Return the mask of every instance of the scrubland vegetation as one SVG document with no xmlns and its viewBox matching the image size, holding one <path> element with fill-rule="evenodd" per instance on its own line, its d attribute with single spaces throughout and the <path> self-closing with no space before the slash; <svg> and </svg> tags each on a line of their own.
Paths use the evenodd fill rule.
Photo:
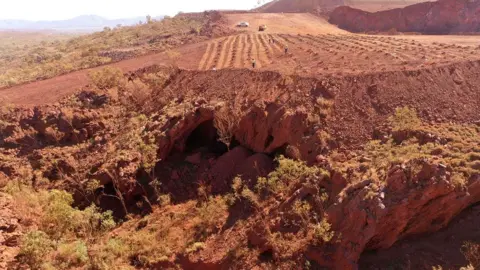
<svg viewBox="0 0 480 270">
<path fill-rule="evenodd" d="M 225 188 L 213 193 L 212 183 L 200 178 L 181 191 L 193 195 L 180 199 L 173 196 L 156 169 L 164 165 L 158 157 L 162 148 L 161 140 L 170 141 L 168 132 L 179 128 L 200 112 L 193 109 L 197 100 L 166 99 L 170 93 L 165 93 L 153 102 L 148 102 L 178 69 L 171 67 L 153 67 L 148 71 L 127 79 L 119 69 L 109 67 L 88 74 L 93 86 L 61 101 L 58 116 L 50 107 L 48 117 L 37 111 L 26 128 L 14 127 L 16 109 L 5 107 L 1 112 L 0 130 L 6 134 L 0 141 L 25 152 L 30 163 L 19 162 L 23 156 L 7 152 L 0 154 L 0 161 L 23 168 L 3 183 L 3 192 L 11 196 L 24 231 L 19 244 L 16 266 L 37 269 L 124 269 L 181 268 L 185 258 L 212 251 L 212 244 L 237 241 L 235 246 L 222 246 L 232 264 L 255 258 L 274 268 L 278 262 L 292 262 L 309 247 L 329 247 L 340 241 L 342 236 L 335 230 L 326 210 L 352 194 L 331 194 L 334 173 L 345 181 L 339 192 L 366 180 L 373 182 L 359 200 L 370 201 L 379 197 L 379 187 L 385 187 L 389 170 L 394 166 L 401 166 L 412 176 L 421 171 L 417 161 L 427 161 L 443 167 L 451 173 L 451 181 L 457 191 L 465 189 L 471 177 L 480 173 L 479 125 L 448 123 L 426 124 L 411 107 L 397 108 L 387 120 L 388 126 L 378 138 L 365 143 L 362 148 L 349 151 L 331 149 L 315 162 L 308 163 L 282 150 L 267 156 L 274 169 L 257 178 L 247 180 L 241 175 L 235 175 L 221 183 Z M 218 136 L 228 146 L 243 115 L 228 115 L 228 111 L 219 109 L 220 119 L 212 120 Z M 165 166 L 173 166 L 179 183 L 198 171 L 201 161 L 190 161 L 179 152 L 181 158 Z M 316 106 L 305 120 L 316 123 L 328 120 L 336 108 L 333 101 L 317 99 Z M 461 250 L 473 268 L 478 266 L 478 243 L 466 243 Z M 103 208 L 95 196 L 106 191 L 108 185 L 111 192 L 102 194 L 115 202 Z M 316 133 L 320 144 L 327 145 L 333 138 L 325 129 Z M 251 246 L 250 236 L 255 233 L 265 243 Z M 34 137 L 40 141 L 32 151 L 25 142 Z M 181 168 L 185 168 L 186 174 L 179 176 Z M 219 157 L 211 156 L 210 163 Z M 294 145 L 286 147 L 294 152 Z M 305 268 L 311 267 L 307 259 Z"/>
<path fill-rule="evenodd" d="M 466 179 L 480 173 L 480 165 L 479 160 L 480 156 L 479 139 L 480 127 L 477 125 L 443 124 L 430 125 L 422 122 L 418 117 L 415 110 L 406 107 L 397 109 L 394 115 L 390 117 L 392 136 L 386 137 L 382 140 L 373 140 L 366 144 L 364 150 L 351 155 L 350 159 L 346 158 L 341 154 L 335 153 L 331 154 L 331 160 L 335 167 L 344 172 L 353 171 L 356 179 L 372 179 L 380 182 L 386 178 L 389 168 L 395 164 L 403 164 L 407 162 L 415 162 L 415 160 L 430 160 L 452 169 L 453 176 L 452 180 L 460 187 L 464 186 Z"/>
<path fill-rule="evenodd" d="M 67 35 L 52 35 L 42 36 L 14 33 L 15 40 L 0 38 L 0 87 L 7 87 L 26 82 L 49 78 L 77 70 L 89 68 L 153 52 L 163 51 L 198 38 L 204 24 L 203 18 L 167 18 L 166 19 L 135 26 L 123 26 L 112 29 L 106 27 L 103 31 L 71 38 Z"/>
</svg>

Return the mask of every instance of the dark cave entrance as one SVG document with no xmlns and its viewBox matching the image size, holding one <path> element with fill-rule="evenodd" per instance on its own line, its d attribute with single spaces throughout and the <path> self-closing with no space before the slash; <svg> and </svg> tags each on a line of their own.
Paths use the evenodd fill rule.
<svg viewBox="0 0 480 270">
<path fill-rule="evenodd" d="M 197 126 L 190 134 L 187 139 L 185 143 L 185 153 L 199 152 L 208 152 L 219 156 L 225 153 L 229 150 L 227 145 L 219 140 L 218 130 L 215 128 L 213 119 L 204 122 Z"/>
</svg>

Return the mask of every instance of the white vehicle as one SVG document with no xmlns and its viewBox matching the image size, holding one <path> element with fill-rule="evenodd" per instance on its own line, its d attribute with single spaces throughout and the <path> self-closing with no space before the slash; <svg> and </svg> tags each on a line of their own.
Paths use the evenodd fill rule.
<svg viewBox="0 0 480 270">
<path fill-rule="evenodd" d="M 249 27 L 249 23 L 247 22 L 241 22 L 237 24 L 237 27 Z"/>
</svg>

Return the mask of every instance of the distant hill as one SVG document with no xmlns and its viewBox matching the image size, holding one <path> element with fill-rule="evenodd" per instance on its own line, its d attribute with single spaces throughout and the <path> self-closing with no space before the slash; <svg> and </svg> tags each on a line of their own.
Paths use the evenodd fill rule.
<svg viewBox="0 0 480 270">
<path fill-rule="evenodd" d="M 94 31 L 103 29 L 105 27 L 114 27 L 119 24 L 126 26 L 136 24 L 140 21 L 145 21 L 146 17 L 138 17 L 112 20 L 94 15 L 82 15 L 68 20 L 46 21 L 11 20 L 0 20 L 0 29 L 5 30 L 61 30 L 65 31 L 78 30 Z M 163 16 L 159 16 L 151 19 L 159 20 L 163 18 Z"/>
</svg>

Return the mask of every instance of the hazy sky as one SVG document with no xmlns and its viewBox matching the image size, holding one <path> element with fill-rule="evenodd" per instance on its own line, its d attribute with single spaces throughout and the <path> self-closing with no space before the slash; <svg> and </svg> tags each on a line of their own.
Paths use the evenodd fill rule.
<svg viewBox="0 0 480 270">
<path fill-rule="evenodd" d="M 0 19 L 52 20 L 67 19 L 77 16 L 90 14 L 99 15 L 108 18 L 123 18 L 141 16 L 149 14 L 153 16 L 164 15 L 174 15 L 180 11 L 187 12 L 208 10 L 215 9 L 251 9 L 256 5 L 258 0 L 128 0 L 26 0 L 0 0 Z"/>
</svg>

